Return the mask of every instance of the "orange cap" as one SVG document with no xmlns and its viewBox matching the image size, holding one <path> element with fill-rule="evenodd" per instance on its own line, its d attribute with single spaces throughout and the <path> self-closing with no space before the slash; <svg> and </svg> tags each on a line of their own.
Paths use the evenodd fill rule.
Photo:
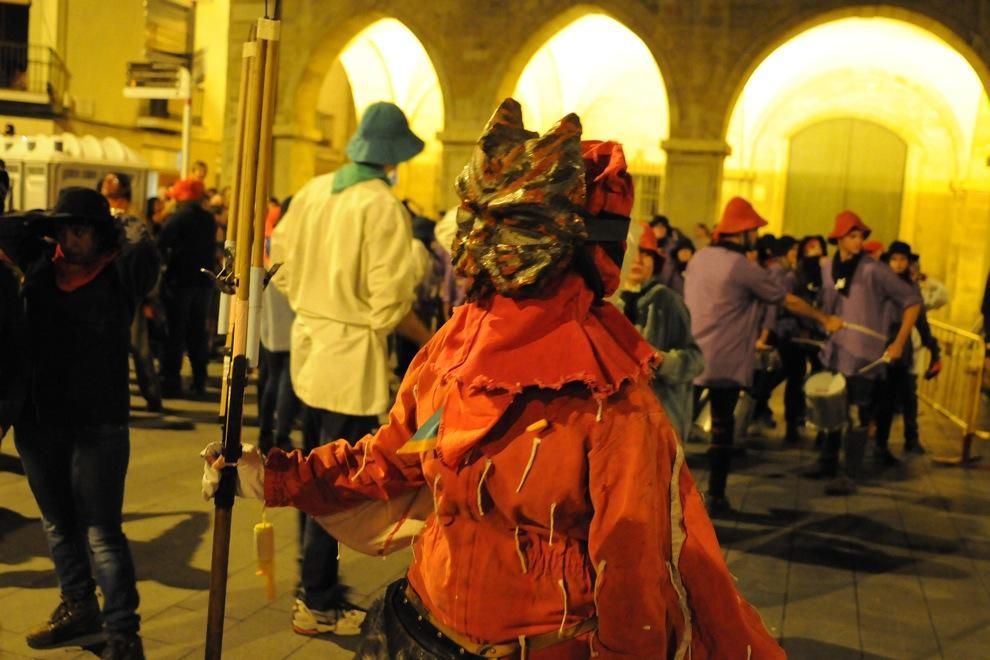
<svg viewBox="0 0 990 660">
<path fill-rule="evenodd" d="M 829 242 L 833 244 L 857 228 L 863 232 L 863 237 L 866 238 L 870 235 L 871 229 L 853 212 L 848 210 L 844 210 L 836 216 L 833 230 L 827 237 Z"/>
<path fill-rule="evenodd" d="M 720 220 L 713 233 L 715 239 L 722 235 L 736 234 L 762 227 L 768 224 L 766 220 L 756 212 L 752 205 L 746 200 L 740 197 L 734 197 L 727 203 Z"/>
<path fill-rule="evenodd" d="M 169 193 L 172 198 L 178 202 L 202 200 L 205 195 L 205 188 L 202 180 L 190 177 L 178 181 L 170 188 Z"/>
</svg>

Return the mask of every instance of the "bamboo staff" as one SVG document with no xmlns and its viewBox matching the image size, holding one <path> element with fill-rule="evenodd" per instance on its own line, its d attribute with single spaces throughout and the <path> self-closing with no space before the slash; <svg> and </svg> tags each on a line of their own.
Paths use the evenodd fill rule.
<svg viewBox="0 0 990 660">
<path fill-rule="evenodd" d="M 234 295 L 227 342 L 231 349 L 229 364 L 222 386 L 221 404 L 222 426 L 222 453 L 226 466 L 222 469 L 215 499 L 215 514 L 205 657 L 209 660 L 221 658 L 232 512 L 236 487 L 236 464 L 242 454 L 240 441 L 248 363 L 256 366 L 260 296 L 264 275 L 262 262 L 266 208 L 269 190 L 272 127 L 275 103 L 280 4 L 276 1 L 274 19 L 265 18 L 258 21 L 256 38 L 245 45 L 245 59 L 241 71 L 247 70 L 247 83 L 242 82 L 238 124 L 243 113 L 243 132 L 239 135 L 240 171 L 234 170 L 241 186 L 235 190 L 237 217 L 232 219 L 236 233 L 234 249 Z"/>
</svg>

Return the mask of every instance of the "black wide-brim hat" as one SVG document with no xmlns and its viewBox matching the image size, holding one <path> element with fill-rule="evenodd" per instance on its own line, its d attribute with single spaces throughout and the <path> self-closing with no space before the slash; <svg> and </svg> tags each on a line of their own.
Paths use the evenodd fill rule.
<svg viewBox="0 0 990 660">
<path fill-rule="evenodd" d="M 60 190 L 55 206 L 50 210 L 34 210 L 16 214 L 10 214 L 4 218 L 20 218 L 40 222 L 48 222 L 54 224 L 91 224 L 97 226 L 105 225 L 112 226 L 114 221 L 108 202 L 98 191 L 86 187 L 72 186 Z"/>
<path fill-rule="evenodd" d="M 893 241 L 888 247 L 881 257 L 881 261 L 889 261 L 890 257 L 895 254 L 900 254 L 906 256 L 911 261 L 915 261 L 919 259 L 919 255 L 912 251 L 910 244 L 902 241 Z"/>
</svg>

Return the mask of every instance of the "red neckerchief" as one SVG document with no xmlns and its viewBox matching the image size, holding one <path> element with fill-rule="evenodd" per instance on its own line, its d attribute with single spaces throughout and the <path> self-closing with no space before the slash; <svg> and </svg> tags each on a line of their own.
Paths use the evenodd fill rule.
<svg viewBox="0 0 990 660">
<path fill-rule="evenodd" d="M 102 271 L 116 256 L 117 252 L 110 252 L 100 255 L 93 261 L 87 264 L 75 264 L 68 262 L 60 245 L 57 245 L 52 261 L 54 266 L 56 287 L 63 292 L 71 292 L 87 284 L 96 278 Z"/>
<path fill-rule="evenodd" d="M 431 366 L 442 379 L 456 381 L 445 400 L 437 447 L 441 460 L 450 467 L 456 466 L 473 446 L 480 442 L 520 392 L 528 386 L 558 390 L 570 383 L 583 383 L 596 399 L 603 400 L 618 391 L 623 383 L 650 374 L 660 361 L 661 355 L 643 340 L 632 324 L 610 303 L 595 304 L 594 296 L 577 273 L 568 273 L 553 290 L 541 297 L 518 299 L 497 295 L 459 306 L 442 330 Z"/>
</svg>

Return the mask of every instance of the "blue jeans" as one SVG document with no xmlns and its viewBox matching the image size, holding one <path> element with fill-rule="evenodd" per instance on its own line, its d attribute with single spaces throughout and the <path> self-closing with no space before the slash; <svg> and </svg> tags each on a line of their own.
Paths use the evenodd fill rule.
<svg viewBox="0 0 990 660">
<path fill-rule="evenodd" d="M 290 353 L 286 351 L 269 351 L 262 346 L 262 367 L 259 374 L 260 390 L 259 413 L 259 447 L 265 454 L 273 445 L 288 451 L 292 450 L 290 434 L 301 406 L 292 388 L 289 365 Z"/>
<path fill-rule="evenodd" d="M 301 546 L 299 594 L 307 607 L 321 611 L 329 610 L 341 604 L 347 590 L 339 581 L 338 542 L 310 517 L 300 512 L 300 542 Z M 307 407 L 304 414 L 304 454 L 324 444 L 340 439 L 345 439 L 352 445 L 371 432 L 379 425 L 375 416 L 352 416 L 321 409 Z"/>
<path fill-rule="evenodd" d="M 15 440 L 30 487 L 42 514 L 42 522 L 62 594 L 67 600 L 78 601 L 92 598 L 98 583 L 104 595 L 103 619 L 107 631 L 113 633 L 133 633 L 139 629 L 138 603 L 135 571 L 127 540 L 122 530 L 122 510 L 125 478 L 129 459 L 129 431 L 127 426 L 113 424 L 83 427 L 40 425 L 30 422 L 17 425 Z"/>
</svg>

